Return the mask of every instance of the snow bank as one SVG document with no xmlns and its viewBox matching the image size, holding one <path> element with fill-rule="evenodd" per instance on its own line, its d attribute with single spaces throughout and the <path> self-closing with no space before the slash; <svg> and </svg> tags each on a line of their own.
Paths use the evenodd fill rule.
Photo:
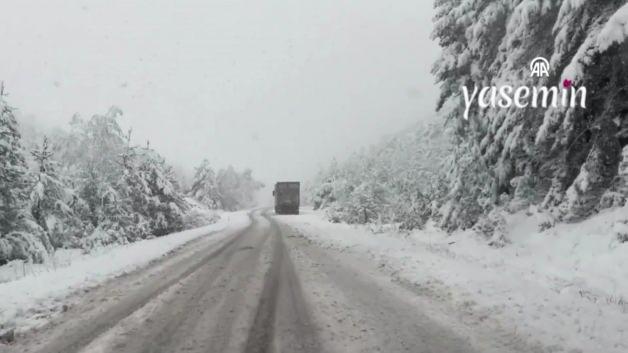
<svg viewBox="0 0 628 353">
<path fill-rule="evenodd" d="M 466 318 L 465 323 L 485 327 L 490 321 L 503 332 L 514 333 L 530 343 L 562 348 L 554 351 L 585 352 L 628 352 L 628 243 L 619 243 L 615 233 L 628 230 L 623 222 L 627 219 L 628 207 L 605 212 L 579 224 L 559 224 L 545 231 L 538 231 L 540 225 L 547 222 L 547 218 L 533 210 L 508 217 L 510 245 L 499 249 L 488 247 L 485 241 L 468 232 L 459 232 L 450 236 L 434 228 L 405 234 L 392 231 L 373 234 L 367 226 L 355 226 L 328 223 L 322 214 L 304 211 L 304 215 L 296 217 L 282 216 L 281 220 L 293 226 L 311 240 L 321 245 L 367 256 L 376 261 L 402 282 L 411 284 L 431 299 L 450 303 Z"/>
<path fill-rule="evenodd" d="M 192 240 L 228 228 L 245 226 L 250 220 L 246 212 L 230 212 L 222 214 L 220 219 L 214 224 L 161 237 L 119 246 L 106 247 L 89 254 L 82 254 L 76 251 L 65 252 L 59 256 L 64 264 L 55 268 L 51 265 L 47 265 L 27 271 L 26 276 L 20 279 L 0 284 L 0 332 L 4 329 L 16 327 L 21 331 L 45 323 L 47 315 L 42 315 L 58 309 L 62 306 L 64 298 L 77 290 L 91 287 L 118 275 L 135 270 L 146 265 L 151 261 Z M 16 269 L 6 266 L 0 267 L 0 272 L 12 272 Z"/>
</svg>

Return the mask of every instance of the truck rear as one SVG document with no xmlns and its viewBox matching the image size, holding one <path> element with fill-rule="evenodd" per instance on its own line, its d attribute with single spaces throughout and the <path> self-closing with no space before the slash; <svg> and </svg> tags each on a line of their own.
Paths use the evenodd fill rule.
<svg viewBox="0 0 628 353">
<path fill-rule="evenodd" d="M 300 198 L 300 182 L 276 182 L 273 193 L 275 201 L 275 214 L 299 214 Z"/>
</svg>

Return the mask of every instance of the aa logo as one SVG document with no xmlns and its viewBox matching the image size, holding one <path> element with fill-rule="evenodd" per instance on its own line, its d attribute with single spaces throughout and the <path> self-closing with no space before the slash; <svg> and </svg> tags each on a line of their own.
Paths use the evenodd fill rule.
<svg viewBox="0 0 628 353">
<path fill-rule="evenodd" d="M 531 61 L 530 65 L 531 77 L 549 77 L 549 70 L 550 66 L 548 60 L 542 57 L 537 57 Z"/>
</svg>

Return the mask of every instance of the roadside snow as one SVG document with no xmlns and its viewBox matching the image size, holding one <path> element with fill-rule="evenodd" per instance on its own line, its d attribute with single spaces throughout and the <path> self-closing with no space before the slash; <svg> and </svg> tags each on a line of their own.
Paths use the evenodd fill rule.
<svg viewBox="0 0 628 353">
<path fill-rule="evenodd" d="M 468 325 L 486 328 L 490 324 L 501 331 L 516 335 L 531 343 L 551 348 L 551 352 L 628 352 L 628 244 L 617 241 L 616 233 L 628 229 L 622 221 L 628 220 L 628 208 L 607 211 L 579 224 L 560 224 L 542 232 L 537 229 L 547 219 L 535 211 L 513 215 L 508 218 L 510 244 L 500 249 L 488 247 L 485 241 L 467 231 L 448 235 L 434 228 L 408 233 L 389 231 L 374 233 L 368 226 L 355 226 L 329 223 L 321 213 L 304 210 L 301 216 L 278 216 L 280 220 L 291 225 L 312 241 L 323 246 L 369 257 L 400 282 L 409 284 L 417 291 L 433 300 L 452 305 Z"/>
<path fill-rule="evenodd" d="M 77 290 L 90 288 L 106 280 L 147 265 L 150 261 L 160 257 L 192 240 L 230 228 L 244 227 L 250 221 L 247 212 L 227 212 L 222 214 L 220 220 L 211 225 L 120 246 L 105 247 L 89 254 L 83 254 L 79 251 L 71 251 L 61 252 L 56 258 L 56 264 L 38 265 L 26 270 L 11 268 L 11 264 L 0 267 L 0 273 L 10 274 L 16 271 L 24 271 L 25 277 L 0 284 L 0 333 L 4 330 L 15 328 L 21 331 L 38 326 L 46 322 L 50 312 L 59 310 L 63 306 L 64 298 Z"/>
</svg>

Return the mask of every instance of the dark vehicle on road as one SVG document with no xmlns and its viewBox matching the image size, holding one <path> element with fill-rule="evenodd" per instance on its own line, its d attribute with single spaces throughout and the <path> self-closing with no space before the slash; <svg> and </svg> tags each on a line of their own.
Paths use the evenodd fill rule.
<svg viewBox="0 0 628 353">
<path fill-rule="evenodd" d="M 300 182 L 277 182 L 274 188 L 273 195 L 275 199 L 275 214 L 299 214 L 300 198 Z"/>
</svg>

